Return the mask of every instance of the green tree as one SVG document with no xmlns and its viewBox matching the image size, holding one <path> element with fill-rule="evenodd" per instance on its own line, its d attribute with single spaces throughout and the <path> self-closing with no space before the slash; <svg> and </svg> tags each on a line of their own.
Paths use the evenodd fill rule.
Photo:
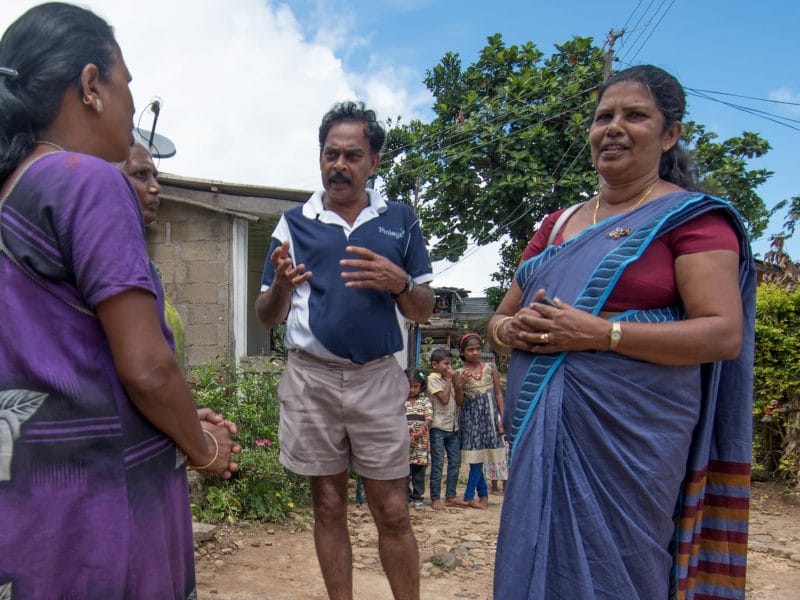
<svg viewBox="0 0 800 600">
<path fill-rule="evenodd" d="M 434 96 L 435 119 L 431 123 L 414 122 L 390 130 L 382 173 L 387 194 L 416 205 L 427 234 L 437 239 L 432 258 L 458 260 L 467 249 L 469 240 L 482 245 L 509 236 L 502 249 L 501 270 L 494 278 L 502 285 L 509 281 L 524 246 L 540 220 L 551 211 L 580 199 L 582 193 L 595 188 L 597 179 L 592 168 L 586 137 L 594 102 L 594 90 L 602 80 L 602 52 L 587 38 L 576 38 L 558 47 L 547 59 L 533 43 L 506 46 L 499 34 L 490 37 L 478 60 L 464 70 L 457 54 L 449 53 L 426 76 L 425 83 Z"/>
<path fill-rule="evenodd" d="M 748 169 L 748 161 L 764 156 L 770 149 L 769 142 L 753 132 L 743 132 L 741 136 L 733 137 L 721 142 L 716 142 L 717 134 L 707 131 L 704 125 L 691 121 L 684 123 L 683 138 L 692 154 L 698 169 L 698 177 L 708 193 L 727 199 L 739 210 L 747 223 L 748 235 L 751 240 L 759 238 L 766 229 L 771 213 L 766 207 L 764 200 L 757 194 L 756 189 L 770 178 L 774 172 L 764 169 Z"/>
<path fill-rule="evenodd" d="M 432 122 L 415 121 L 403 126 L 398 120 L 389 132 L 381 171 L 387 195 L 408 202 L 417 208 L 425 230 L 435 241 L 431 258 L 456 261 L 464 255 L 470 244 L 482 245 L 504 239 L 494 278 L 498 286 L 486 291 L 496 305 L 512 278 L 524 246 L 545 214 L 589 197 L 598 189 L 588 144 L 588 131 L 596 102 L 596 90 L 603 78 L 604 51 L 593 44 L 591 38 L 575 37 L 546 57 L 533 43 L 507 46 L 499 33 L 489 37 L 476 62 L 464 68 L 457 53 L 448 53 L 428 73 L 424 82 L 434 97 Z M 745 217 L 752 239 L 762 234 L 771 214 L 755 190 L 773 174 L 765 169 L 748 169 L 748 161 L 765 155 L 770 144 L 751 131 L 721 142 L 701 124 L 688 122 L 683 136 L 697 159 L 699 176 L 709 192 L 731 200 Z"/>
<path fill-rule="evenodd" d="M 779 474 L 796 490 L 800 485 L 800 357 L 797 352 L 800 347 L 800 290 L 792 289 L 768 282 L 758 287 L 757 298 L 756 341 L 754 375 L 754 460 L 771 474 Z"/>
</svg>

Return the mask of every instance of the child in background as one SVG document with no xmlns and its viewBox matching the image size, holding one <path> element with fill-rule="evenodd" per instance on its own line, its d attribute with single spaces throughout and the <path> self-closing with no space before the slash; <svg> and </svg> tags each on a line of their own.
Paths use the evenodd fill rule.
<svg viewBox="0 0 800 600">
<path fill-rule="evenodd" d="M 367 501 L 367 497 L 366 497 L 364 481 L 361 475 L 357 475 L 357 478 L 355 490 L 355 502 L 359 508 L 365 508 Z"/>
<path fill-rule="evenodd" d="M 424 377 L 421 372 L 415 369 L 409 369 L 406 373 L 409 380 L 409 393 L 406 408 L 410 440 L 410 474 L 408 482 L 408 500 L 413 503 L 416 508 L 421 508 L 423 503 L 425 472 L 428 461 L 429 438 L 428 431 L 432 421 L 432 408 L 429 399 L 421 392 L 424 381 Z"/>
<path fill-rule="evenodd" d="M 460 345 L 461 357 L 465 364 L 459 371 L 463 379 L 463 390 L 456 389 L 456 402 L 461 405 L 460 420 L 462 451 L 462 461 L 470 465 L 468 482 L 465 490 L 464 499 L 471 508 L 484 509 L 488 507 L 488 491 L 483 472 L 483 463 L 505 460 L 505 451 L 499 424 L 504 406 L 504 399 L 501 388 L 499 375 L 495 364 L 481 362 L 482 341 L 478 333 L 467 333 L 461 338 Z M 474 498 L 477 491 L 478 498 Z"/>
<path fill-rule="evenodd" d="M 502 432 L 502 425 L 498 424 L 504 447 L 504 455 L 503 459 L 495 462 L 491 462 L 487 464 L 485 477 L 490 481 L 490 494 L 502 496 L 505 490 L 505 486 L 508 476 L 508 444 L 505 436 Z"/>
<path fill-rule="evenodd" d="M 442 510 L 446 507 L 466 507 L 467 503 L 456 496 L 456 489 L 461 460 L 460 454 L 461 450 L 460 434 L 458 421 L 459 409 L 455 399 L 455 389 L 464 385 L 460 375 L 453 370 L 450 350 L 445 348 L 437 348 L 430 354 L 432 372 L 427 379 L 427 391 L 432 403 L 433 411 L 433 419 L 429 435 L 431 460 L 430 483 L 431 506 L 435 510 Z M 445 497 L 444 503 L 440 498 L 441 490 L 441 479 L 446 452 L 448 468 L 447 466 Z"/>
</svg>

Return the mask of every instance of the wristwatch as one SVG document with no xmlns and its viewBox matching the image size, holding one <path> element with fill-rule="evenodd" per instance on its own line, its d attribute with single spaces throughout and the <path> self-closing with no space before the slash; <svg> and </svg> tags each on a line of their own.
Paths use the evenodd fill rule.
<svg viewBox="0 0 800 600">
<path fill-rule="evenodd" d="M 396 298 L 403 295 L 410 293 L 414 289 L 415 285 L 414 281 L 411 275 L 408 275 L 406 281 L 405 285 L 401 292 L 394 294 L 393 292 L 392 296 Z"/>
<path fill-rule="evenodd" d="M 621 325 L 619 321 L 613 321 L 612 324 L 611 329 L 608 334 L 609 340 L 609 351 L 614 351 L 618 346 L 621 340 L 622 336 Z"/>
</svg>

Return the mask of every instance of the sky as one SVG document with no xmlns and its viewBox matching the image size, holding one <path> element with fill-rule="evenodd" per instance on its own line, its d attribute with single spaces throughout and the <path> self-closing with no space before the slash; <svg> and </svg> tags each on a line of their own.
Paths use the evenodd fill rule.
<svg viewBox="0 0 800 600">
<path fill-rule="evenodd" d="M 800 52 L 800 1 L 774 0 L 757 3 L 741 0 L 611 0 L 607 1 L 467 0 L 290 0 L 282 3 L 266 0 L 86 0 L 79 2 L 107 19 L 114 27 L 131 75 L 139 125 L 150 130 L 154 114 L 146 109 L 153 97 L 161 98 L 162 107 L 156 129 L 175 143 L 178 154 L 159 163 L 159 170 L 182 176 L 279 187 L 313 190 L 320 187 L 317 132 L 321 117 L 336 100 L 363 99 L 381 118 L 432 119 L 432 98 L 422 82 L 426 73 L 450 50 L 459 54 L 465 66 L 473 62 L 491 34 L 501 33 L 507 45 L 533 42 L 546 54 L 575 35 L 593 37 L 599 45 L 611 29 L 628 31 L 615 45 L 619 65 L 651 63 L 674 74 L 688 90 L 688 117 L 701 123 L 724 139 L 754 130 L 769 141 L 773 149 L 750 166 L 774 171 L 773 177 L 757 190 L 769 207 L 800 192 L 800 68 L 796 65 Z M 459 263 L 434 263 L 435 285 L 461 287 L 481 296 L 498 262 L 497 244 L 471 248 Z M 690 90 L 709 90 L 733 95 L 714 95 L 716 99 L 790 119 L 780 124 L 702 97 Z M 0 10 L 0 30 L 37 2 L 26 0 L 3 0 Z M 800 234 L 786 246 L 795 259 L 800 258 Z M 752 245 L 761 255 L 769 248 L 765 237 Z M 780 230 L 783 213 L 770 224 L 767 235 Z M 783 103 L 748 100 L 741 96 L 779 101 Z"/>
</svg>

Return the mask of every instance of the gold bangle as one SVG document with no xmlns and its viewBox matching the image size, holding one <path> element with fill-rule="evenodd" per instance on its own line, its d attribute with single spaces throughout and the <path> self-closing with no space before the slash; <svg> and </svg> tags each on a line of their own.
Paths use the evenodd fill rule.
<svg viewBox="0 0 800 600">
<path fill-rule="evenodd" d="M 512 346 L 505 343 L 498 337 L 499 329 L 504 323 L 508 321 L 513 319 L 513 316 L 505 316 L 496 322 L 492 329 L 492 336 L 493 340 L 498 347 L 505 349 L 512 349 Z"/>
<path fill-rule="evenodd" d="M 215 462 L 219 456 L 219 446 L 218 442 L 214 436 L 208 430 L 202 429 L 203 433 L 209 436 L 213 441 L 215 446 L 215 450 L 213 458 L 206 464 L 202 466 L 188 465 L 193 469 L 200 471 L 201 470 L 205 470 Z"/>
</svg>

